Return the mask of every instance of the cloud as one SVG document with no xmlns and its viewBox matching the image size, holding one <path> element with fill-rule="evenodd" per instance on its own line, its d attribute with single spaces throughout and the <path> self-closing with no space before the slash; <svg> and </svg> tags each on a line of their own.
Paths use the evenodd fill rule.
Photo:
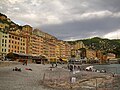
<svg viewBox="0 0 120 90">
<path fill-rule="evenodd" d="M 115 32 L 111 32 L 103 36 L 103 38 L 116 39 L 120 39 L 120 35 L 119 37 L 120 33 L 120 29 L 117 30 L 113 31 Z"/>
<path fill-rule="evenodd" d="M 120 29 L 120 24 L 119 26 L 120 20 L 120 4 L 119 6 L 120 0 L 75 0 L 0 0 L 0 12 L 4 13 L 5 14 L 10 18 L 17 23 L 20 23 L 21 25 L 26 24 L 28 24 L 36 28 L 41 28 L 43 32 L 44 31 L 51 34 L 56 36 L 57 38 L 65 40 L 70 40 L 71 38 L 75 40 L 76 39 L 86 38 L 95 36 L 99 36 L 103 37 L 108 34 L 117 30 Z"/>
<path fill-rule="evenodd" d="M 104 17 L 106 18 L 95 18 L 89 19 L 85 21 L 81 20 L 83 21 L 73 21 L 64 23 L 57 25 L 46 25 L 41 27 L 45 32 L 49 32 L 50 34 L 54 35 L 60 39 L 68 40 L 72 38 L 71 37 L 74 39 L 80 39 L 87 38 L 95 36 L 99 36 L 102 37 L 104 35 L 114 31 L 115 30 L 120 28 L 119 22 L 120 24 L 120 19 L 115 17 L 106 17 L 108 18 Z"/>
</svg>

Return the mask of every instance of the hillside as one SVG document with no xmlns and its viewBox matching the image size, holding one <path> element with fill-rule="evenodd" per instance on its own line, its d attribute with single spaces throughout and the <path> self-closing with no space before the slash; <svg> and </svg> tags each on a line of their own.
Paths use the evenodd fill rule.
<svg viewBox="0 0 120 90">
<path fill-rule="evenodd" d="M 20 26 L 12 21 L 5 15 L 1 13 L 0 14 L 0 23 L 1 27 L 0 30 L 3 31 L 7 32 L 10 31 L 14 30 L 21 29 L 21 26 Z"/>
<path fill-rule="evenodd" d="M 107 39 L 96 37 L 89 39 L 78 40 L 76 41 L 70 41 L 67 43 L 74 44 L 77 42 L 82 41 L 87 48 L 89 49 L 96 50 L 100 50 L 104 52 L 105 53 L 113 53 L 117 55 L 117 57 L 120 57 L 120 40 L 119 39 L 115 39 L 113 40 Z"/>
</svg>

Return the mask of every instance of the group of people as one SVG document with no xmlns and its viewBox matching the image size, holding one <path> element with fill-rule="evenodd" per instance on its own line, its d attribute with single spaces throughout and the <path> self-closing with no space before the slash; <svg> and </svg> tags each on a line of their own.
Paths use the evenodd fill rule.
<svg viewBox="0 0 120 90">
<path fill-rule="evenodd" d="M 12 70 L 15 71 L 20 71 L 21 73 L 21 68 L 16 67 Z"/>
<path fill-rule="evenodd" d="M 68 65 L 68 69 L 71 71 L 76 70 L 82 71 L 80 70 L 87 71 L 98 72 L 102 73 L 106 73 L 106 70 L 104 69 L 100 70 L 93 68 L 89 68 L 89 70 L 76 65 Z"/>
<path fill-rule="evenodd" d="M 68 69 L 71 71 L 76 70 L 80 70 L 81 72 L 81 67 L 80 66 L 72 65 L 68 65 Z"/>
</svg>

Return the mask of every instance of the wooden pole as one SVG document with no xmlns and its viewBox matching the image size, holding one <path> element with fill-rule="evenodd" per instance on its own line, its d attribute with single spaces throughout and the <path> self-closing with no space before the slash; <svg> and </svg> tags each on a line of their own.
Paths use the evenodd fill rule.
<svg viewBox="0 0 120 90">
<path fill-rule="evenodd" d="M 97 90 L 97 78 L 96 80 L 96 90 Z"/>
</svg>

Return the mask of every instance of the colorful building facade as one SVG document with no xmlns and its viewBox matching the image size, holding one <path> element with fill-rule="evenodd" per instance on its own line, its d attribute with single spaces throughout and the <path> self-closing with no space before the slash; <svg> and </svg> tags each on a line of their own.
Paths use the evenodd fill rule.
<svg viewBox="0 0 120 90">
<path fill-rule="evenodd" d="M 5 54 L 6 56 L 8 52 L 8 44 L 9 46 L 8 41 L 9 34 L 5 32 L 0 31 L 0 58 L 4 58 Z"/>
</svg>

